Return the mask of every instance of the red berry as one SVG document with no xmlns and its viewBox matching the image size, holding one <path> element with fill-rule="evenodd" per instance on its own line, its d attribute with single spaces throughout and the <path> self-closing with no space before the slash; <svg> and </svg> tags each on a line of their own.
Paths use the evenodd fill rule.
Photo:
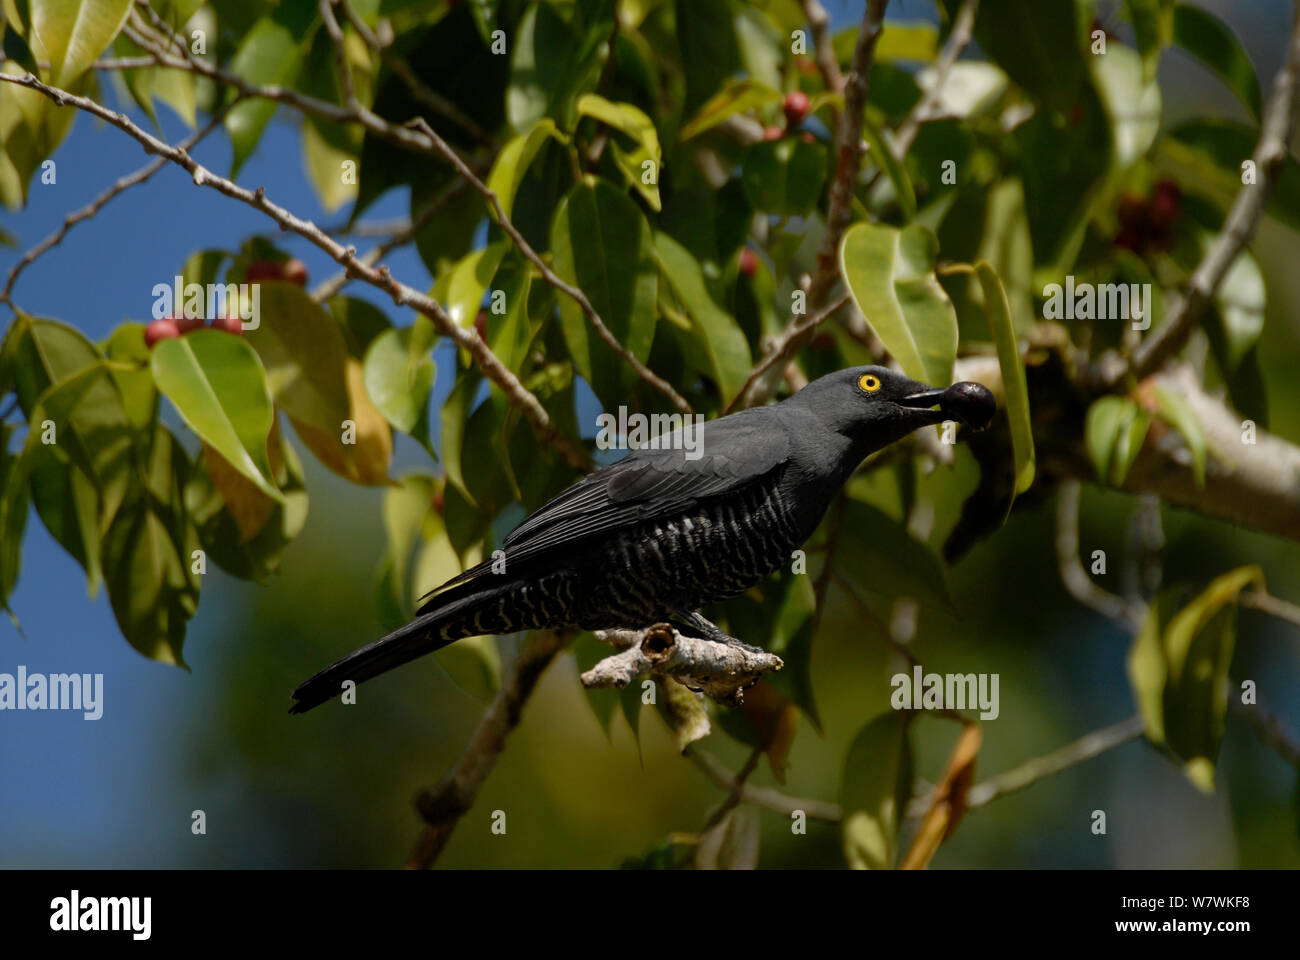
<svg viewBox="0 0 1300 960">
<path fill-rule="evenodd" d="M 308 275 L 306 266 L 301 260 L 294 258 L 282 263 L 282 278 L 288 282 L 303 287 L 307 285 Z"/>
<path fill-rule="evenodd" d="M 282 267 L 280 263 L 275 261 L 259 260 L 251 263 L 246 270 L 246 282 L 250 283 L 282 279 Z"/>
<path fill-rule="evenodd" d="M 1156 185 L 1152 192 L 1149 203 L 1149 214 L 1152 225 L 1158 231 L 1164 231 L 1173 226 L 1180 214 L 1181 206 L 1181 190 L 1173 180 L 1162 179 Z"/>
<path fill-rule="evenodd" d="M 488 314 L 484 311 L 480 310 L 475 319 L 474 325 L 479 337 L 486 341 L 488 334 Z"/>
<path fill-rule="evenodd" d="M 1141 199 L 1130 194 L 1126 194 L 1121 197 L 1117 210 L 1117 217 L 1121 227 L 1137 230 L 1142 228 L 1146 221 L 1146 205 Z"/>
<path fill-rule="evenodd" d="M 810 98 L 802 90 L 795 90 L 787 94 L 784 101 L 783 108 L 787 122 L 787 128 L 791 129 L 799 125 L 807 115 L 810 105 Z"/>
<path fill-rule="evenodd" d="M 781 127 L 775 126 L 767 126 L 763 132 L 763 141 L 773 141 L 780 140 L 784 135 L 784 131 Z"/>
<path fill-rule="evenodd" d="M 237 335 L 242 335 L 242 322 L 238 316 L 227 316 L 214 319 L 211 324 L 212 329 L 234 334 Z"/>
<path fill-rule="evenodd" d="M 741 273 L 748 277 L 753 277 L 758 269 L 758 257 L 750 247 L 746 247 L 742 249 L 739 260 L 739 269 Z"/>
<path fill-rule="evenodd" d="M 1125 249 L 1140 254 L 1143 246 L 1142 234 L 1136 227 L 1122 227 L 1114 239 L 1113 243 L 1115 247 Z"/>
<path fill-rule="evenodd" d="M 191 332 L 196 329 L 201 328 L 204 324 L 204 319 L 202 316 L 194 317 L 190 317 L 183 315 L 179 317 L 168 317 L 163 319 L 168 319 L 173 320 L 178 328 L 179 332 L 183 335 Z"/>
<path fill-rule="evenodd" d="M 161 340 L 180 337 L 180 331 L 176 322 L 170 318 L 161 318 L 153 321 L 146 327 L 144 335 L 146 345 L 150 350 Z"/>
</svg>

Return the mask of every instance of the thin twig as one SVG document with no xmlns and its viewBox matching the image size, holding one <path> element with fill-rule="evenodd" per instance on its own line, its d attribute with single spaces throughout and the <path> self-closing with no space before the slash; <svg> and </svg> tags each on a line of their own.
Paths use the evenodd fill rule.
<svg viewBox="0 0 1300 960">
<path fill-rule="evenodd" d="M 891 149 L 893 156 L 900 161 L 905 157 L 913 144 L 921 126 L 929 119 L 940 97 L 952 67 L 966 46 L 970 43 L 979 5 L 978 0 L 965 0 L 955 16 L 952 28 L 934 68 L 933 83 L 898 128 Z"/>
<path fill-rule="evenodd" d="M 842 819 L 841 807 L 836 803 L 817 799 L 790 796 L 771 788 L 755 786 L 741 781 L 740 801 L 789 816 L 801 812 L 811 819 L 834 823 Z M 737 784 L 737 777 L 722 763 L 706 751 L 692 745 L 685 755 L 719 787 L 730 792 Z"/>
<path fill-rule="evenodd" d="M 113 125 L 134 138 L 150 153 L 164 157 L 189 171 L 196 186 L 206 186 L 263 212 L 281 227 L 309 240 L 358 277 L 389 294 L 398 306 L 409 306 L 433 321 L 436 330 L 469 352 L 485 376 L 502 389 L 509 400 L 520 408 L 543 444 L 553 446 L 572 467 L 585 473 L 592 468 L 588 455 L 557 428 L 538 398 L 524 387 L 515 374 L 504 366 L 473 327 L 459 327 L 436 300 L 394 278 L 386 266 L 373 267 L 360 261 L 354 247 L 342 245 L 305 220 L 269 200 L 263 187 L 251 191 L 215 174 L 193 159 L 188 152 L 154 137 L 123 114 L 107 108 L 90 99 L 45 84 L 32 74 L 17 76 L 0 73 L 0 81 L 35 89 L 61 105 L 72 105 Z"/>
<path fill-rule="evenodd" d="M 1262 590 L 1250 590 L 1239 595 L 1239 601 L 1240 605 L 1263 612 L 1296 625 L 1300 627 L 1300 606 L 1274 596 Z"/>
<path fill-rule="evenodd" d="M 1123 721 L 1090 733 L 1055 751 L 1034 759 L 972 787 L 968 795 L 967 804 L 969 808 L 979 807 L 1008 794 L 1024 789 L 1040 780 L 1136 739 L 1143 733 L 1144 723 L 1142 717 L 1136 715 Z"/>
<path fill-rule="evenodd" d="M 496 222 L 530 263 L 538 269 L 544 281 L 576 302 L 601 340 L 637 373 L 638 377 L 662 394 L 684 415 L 693 412 L 690 404 L 665 380 L 646 367 L 630 350 L 620 343 L 582 290 L 560 278 L 540 256 L 506 215 L 495 192 L 477 177 L 448 144 L 421 118 L 416 118 L 407 125 L 421 132 L 433 143 L 437 152 L 443 155 L 485 200 Z"/>
<path fill-rule="evenodd" d="M 544 671 L 573 636 L 559 631 L 538 631 L 520 650 L 496 694 L 458 760 L 436 788 L 421 792 L 416 799 L 416 806 L 426 823 L 406 864 L 410 869 L 427 869 L 437 860 L 463 814 L 471 808 L 479 790 L 504 750 L 507 737 L 520 723 L 523 708 Z"/>
<path fill-rule="evenodd" d="M 1262 118 L 1260 138 L 1252 156 L 1256 177 L 1256 182 L 1243 185 L 1234 200 L 1223 226 L 1190 277 L 1187 294 L 1169 318 L 1137 347 L 1128 366 L 1117 364 L 1103 374 L 1107 386 L 1113 387 L 1129 376 L 1138 381 L 1151 374 L 1180 349 L 1210 304 L 1215 292 L 1240 253 L 1254 234 L 1268 198 L 1287 161 L 1289 146 L 1294 132 L 1297 95 L 1300 90 L 1300 16 L 1296 16 L 1287 56 L 1277 75 Z"/>
<path fill-rule="evenodd" d="M 836 172 L 830 188 L 825 232 L 817 255 L 817 264 L 807 292 L 807 303 L 816 309 L 822 306 L 839 276 L 839 246 L 841 238 L 851 219 L 854 190 L 861 168 L 863 148 L 861 133 L 875 46 L 881 33 L 887 0 L 868 0 L 848 74 L 843 81 L 844 104 L 835 133 L 837 160 Z M 792 356 L 805 346 L 812 334 L 813 326 L 792 318 L 781 341 L 781 353 L 772 356 Z M 742 391 L 747 407 L 765 403 L 777 386 L 777 378 L 766 377 Z M 794 326 L 802 327 L 798 332 L 790 332 Z"/>
<path fill-rule="evenodd" d="M 1277 714 L 1257 705 L 1246 705 L 1230 699 L 1229 704 L 1232 715 L 1246 722 L 1255 732 L 1262 743 L 1273 750 L 1290 765 L 1300 771 L 1300 743 L 1285 725 Z"/>
<path fill-rule="evenodd" d="M 852 58 L 849 72 L 844 81 L 844 107 L 836 133 L 837 164 L 835 177 L 830 188 L 826 229 L 817 257 L 817 266 L 809 292 L 809 301 L 815 307 L 820 306 L 839 275 L 838 261 L 840 240 L 851 218 L 854 189 L 861 167 L 863 148 L 861 133 L 875 47 L 883 28 L 883 21 L 888 0 L 866 0 L 864 15 Z"/>
<path fill-rule="evenodd" d="M 357 97 L 353 75 L 348 61 L 345 36 L 334 14 L 333 7 L 338 0 L 318 0 L 318 6 L 324 27 L 331 40 L 336 73 L 346 106 L 351 110 L 355 111 L 359 109 L 360 103 Z"/>
<path fill-rule="evenodd" d="M 841 93 L 845 84 L 834 49 L 830 30 L 831 18 L 819 0 L 803 0 L 802 6 L 811 31 L 814 46 L 815 60 L 827 91 L 833 94 Z M 839 109 L 832 106 L 833 114 L 833 129 L 838 128 L 839 120 Z"/>
<path fill-rule="evenodd" d="M 372 31 L 347 0 L 333 0 L 342 10 L 345 16 L 368 47 L 378 53 L 386 65 L 403 83 L 416 100 L 434 112 L 452 121 L 481 143 L 492 144 L 492 138 L 483 128 L 446 98 L 432 89 L 417 76 L 405 58 L 395 55 L 387 45 Z"/>
<path fill-rule="evenodd" d="M 794 320 L 771 345 L 764 358 L 755 365 L 725 411 L 729 413 L 736 409 L 751 406 L 760 401 L 759 392 L 753 387 L 770 370 L 777 365 L 788 363 L 797 350 L 801 338 L 831 317 L 849 303 L 851 295 L 846 294 L 821 311 L 809 317 Z"/>
<path fill-rule="evenodd" d="M 143 167 L 121 178 L 86 206 L 67 215 L 61 227 L 27 252 L 11 269 L 4 288 L 0 293 L 0 302 L 11 302 L 11 295 L 19 275 L 36 260 L 50 249 L 60 244 L 66 235 L 74 225 L 94 217 L 103 207 L 116 197 L 130 188 L 148 180 L 168 162 L 164 157 L 156 157 Z M 177 148 L 186 151 L 190 150 L 220 125 L 233 102 L 217 112 L 205 126 L 180 143 Z"/>
<path fill-rule="evenodd" d="M 1121 622 L 1133 631 L 1139 628 L 1144 618 L 1142 610 L 1128 602 L 1124 597 L 1101 588 L 1092 579 L 1082 565 L 1079 556 L 1079 520 L 1081 485 L 1078 480 L 1064 480 L 1059 486 L 1057 497 L 1055 552 L 1062 583 L 1075 599 L 1106 617 Z"/>
</svg>

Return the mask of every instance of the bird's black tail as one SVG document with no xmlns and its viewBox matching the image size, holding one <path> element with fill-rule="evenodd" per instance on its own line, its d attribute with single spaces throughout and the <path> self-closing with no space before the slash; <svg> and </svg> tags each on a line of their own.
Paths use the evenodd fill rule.
<svg viewBox="0 0 1300 960">
<path fill-rule="evenodd" d="M 293 714 L 303 713 L 341 694 L 344 682 L 349 681 L 359 684 L 417 658 L 440 649 L 475 632 L 472 628 L 462 627 L 462 623 L 472 623 L 474 613 L 483 602 L 496 596 L 494 590 L 479 592 L 421 614 L 409 623 L 336 661 L 299 685 L 293 692 L 294 703 L 289 712 Z"/>
</svg>

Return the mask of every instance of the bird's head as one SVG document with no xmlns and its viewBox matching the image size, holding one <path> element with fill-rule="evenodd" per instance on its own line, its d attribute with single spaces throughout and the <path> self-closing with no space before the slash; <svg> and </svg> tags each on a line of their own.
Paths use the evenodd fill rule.
<svg viewBox="0 0 1300 960">
<path fill-rule="evenodd" d="M 793 398 L 813 412 L 831 429 L 856 441 L 868 443 L 870 450 L 878 449 L 925 425 L 956 419 L 974 429 L 984 429 L 992 419 L 996 405 L 993 395 L 985 386 L 972 382 L 959 382 L 945 388 L 929 386 L 884 367 L 871 365 L 848 368 L 822 377 L 810 383 Z"/>
</svg>

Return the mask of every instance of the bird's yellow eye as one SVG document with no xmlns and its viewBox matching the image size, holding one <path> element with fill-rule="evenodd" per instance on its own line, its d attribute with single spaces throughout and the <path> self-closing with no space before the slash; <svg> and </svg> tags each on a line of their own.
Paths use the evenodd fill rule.
<svg viewBox="0 0 1300 960">
<path fill-rule="evenodd" d="M 881 381 L 876 375 L 870 374 L 864 374 L 858 381 L 860 388 L 864 391 L 870 393 L 874 392 L 880 389 L 881 385 Z"/>
</svg>

